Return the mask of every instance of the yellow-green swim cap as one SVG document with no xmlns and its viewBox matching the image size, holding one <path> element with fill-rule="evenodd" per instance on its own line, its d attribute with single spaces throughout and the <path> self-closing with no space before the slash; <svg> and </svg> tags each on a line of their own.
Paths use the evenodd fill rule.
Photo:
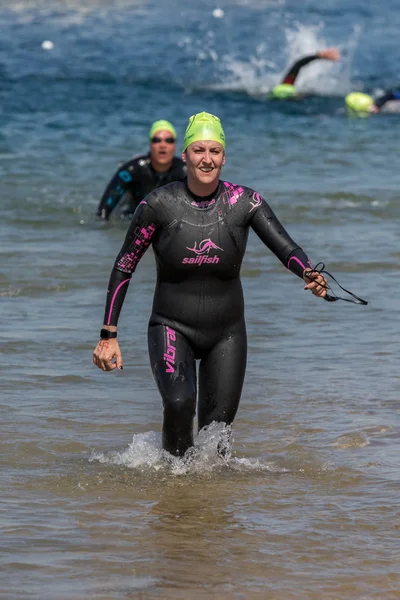
<svg viewBox="0 0 400 600">
<path fill-rule="evenodd" d="M 175 128 L 174 127 L 169 121 L 163 120 L 158 120 L 153 123 L 150 129 L 149 134 L 149 138 L 151 139 L 154 135 L 155 133 L 159 131 L 164 130 L 171 132 L 175 138 L 177 137 Z"/>
<path fill-rule="evenodd" d="M 271 90 L 270 94 L 273 98 L 282 99 L 293 98 L 297 96 L 298 94 L 296 87 L 292 84 L 279 84 Z"/>
<path fill-rule="evenodd" d="M 188 146 L 192 143 L 198 141 L 215 141 L 221 143 L 225 151 L 225 136 L 220 119 L 212 114 L 205 112 L 201 112 L 190 117 L 185 133 L 184 140 L 183 151 L 185 152 Z"/>
<path fill-rule="evenodd" d="M 347 107 L 351 110 L 358 112 L 368 112 L 374 103 L 373 98 L 369 95 L 364 93 L 358 92 L 354 92 L 349 94 L 345 97 L 345 103 Z"/>
</svg>

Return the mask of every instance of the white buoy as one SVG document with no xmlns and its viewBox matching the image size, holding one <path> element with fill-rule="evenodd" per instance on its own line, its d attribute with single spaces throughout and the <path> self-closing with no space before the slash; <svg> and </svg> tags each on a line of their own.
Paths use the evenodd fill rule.
<svg viewBox="0 0 400 600">
<path fill-rule="evenodd" d="M 224 11 L 221 9 L 217 8 L 213 10 L 212 15 L 216 18 L 223 18 L 224 16 Z"/>
<path fill-rule="evenodd" d="M 54 48 L 54 44 L 53 42 L 49 40 L 44 40 L 41 45 L 43 49 L 48 50 L 52 50 Z"/>
</svg>

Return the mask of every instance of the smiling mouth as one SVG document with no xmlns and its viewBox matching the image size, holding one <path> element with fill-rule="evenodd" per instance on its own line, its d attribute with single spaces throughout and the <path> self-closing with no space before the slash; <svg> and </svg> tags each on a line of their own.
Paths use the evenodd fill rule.
<svg viewBox="0 0 400 600">
<path fill-rule="evenodd" d="M 211 167 L 200 167 L 200 170 L 205 173 L 209 173 L 213 171 L 213 168 Z"/>
</svg>

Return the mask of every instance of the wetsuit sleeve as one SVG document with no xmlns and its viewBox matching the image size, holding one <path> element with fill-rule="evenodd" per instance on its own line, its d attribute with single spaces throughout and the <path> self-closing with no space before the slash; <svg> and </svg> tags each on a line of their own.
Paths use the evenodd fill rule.
<svg viewBox="0 0 400 600">
<path fill-rule="evenodd" d="M 112 211 L 125 193 L 132 185 L 134 170 L 134 162 L 131 160 L 122 165 L 115 174 L 107 186 L 100 201 L 96 214 L 105 220 L 107 220 Z"/>
<path fill-rule="evenodd" d="M 302 67 L 315 60 L 320 58 L 318 54 L 307 56 L 295 62 L 290 68 L 283 79 L 281 83 L 286 84 L 294 84 L 297 77 Z"/>
<path fill-rule="evenodd" d="M 268 204 L 268 203 L 256 193 L 254 197 L 257 201 L 257 205 L 253 212 L 250 222 L 252 228 L 263 242 L 277 257 L 285 267 L 301 278 L 303 278 L 303 272 L 305 268 L 311 267 L 311 263 L 308 257 L 301 247 L 297 245 L 289 235 Z"/>
<path fill-rule="evenodd" d="M 379 97 L 375 100 L 374 101 L 375 106 L 379 108 L 379 109 L 383 107 L 386 102 L 393 100 L 400 100 L 400 90 L 398 89 L 392 89 L 390 90 L 389 90 L 383 95 Z"/>
<path fill-rule="evenodd" d="M 137 209 L 131 222 L 123 245 L 114 265 L 110 278 L 107 292 L 104 322 L 105 325 L 117 326 L 119 317 L 129 284 L 137 265 L 149 246 L 158 227 L 156 216 L 154 210 L 148 206 L 147 202 L 143 200 Z"/>
</svg>

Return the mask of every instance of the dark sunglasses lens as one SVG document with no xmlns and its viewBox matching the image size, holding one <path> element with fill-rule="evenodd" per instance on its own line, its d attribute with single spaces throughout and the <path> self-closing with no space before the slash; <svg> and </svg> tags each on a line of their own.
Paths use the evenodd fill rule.
<svg viewBox="0 0 400 600">
<path fill-rule="evenodd" d="M 176 140 L 172 137 L 170 137 L 163 139 L 158 137 L 154 137 L 150 140 L 153 144 L 157 144 L 163 142 L 167 143 L 168 144 L 174 144 Z"/>
</svg>

